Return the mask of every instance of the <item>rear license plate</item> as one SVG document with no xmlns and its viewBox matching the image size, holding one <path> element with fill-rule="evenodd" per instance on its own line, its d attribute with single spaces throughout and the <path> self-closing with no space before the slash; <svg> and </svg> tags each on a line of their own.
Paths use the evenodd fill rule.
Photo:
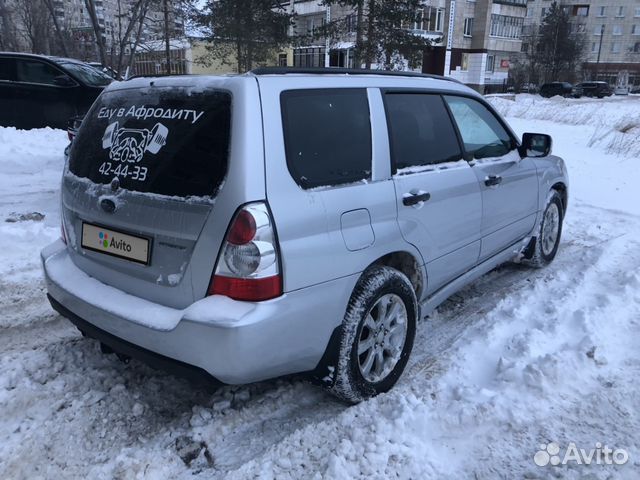
<svg viewBox="0 0 640 480">
<path fill-rule="evenodd" d="M 150 243 L 148 239 L 132 235 L 83 222 L 82 227 L 82 247 L 89 250 L 112 256 L 147 265 L 149 262 L 149 245 Z"/>
</svg>

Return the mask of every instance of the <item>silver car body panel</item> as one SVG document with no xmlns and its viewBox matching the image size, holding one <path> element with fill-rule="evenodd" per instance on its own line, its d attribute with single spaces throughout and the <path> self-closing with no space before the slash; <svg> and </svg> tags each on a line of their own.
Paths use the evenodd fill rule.
<svg viewBox="0 0 640 480">
<path fill-rule="evenodd" d="M 408 174 L 392 174 L 386 118 L 381 90 L 392 88 L 465 95 L 483 101 L 478 94 L 457 82 L 428 78 L 300 74 L 255 76 L 140 79 L 115 84 L 107 91 L 163 85 L 214 86 L 232 93 L 232 119 L 229 167 L 224 185 L 212 204 L 195 200 L 129 197 L 115 198 L 123 203 L 114 216 L 98 210 L 98 199 L 109 195 L 108 186 L 100 187 L 66 174 L 62 184 L 63 214 L 69 245 L 57 242 L 41 252 L 49 294 L 71 312 L 107 332 L 143 348 L 200 367 L 226 383 L 243 383 L 313 369 L 322 357 L 333 331 L 340 326 L 351 294 L 362 271 L 386 255 L 397 252 L 411 255 L 419 267 L 422 313 L 427 314 L 450 295 L 490 269 L 517 256 L 535 230 L 550 189 L 558 182 L 568 187 L 564 163 L 557 157 L 520 159 L 515 150 L 512 157 L 478 164 L 459 162 L 444 169 L 435 168 Z M 305 190 L 296 183 L 287 169 L 279 94 L 289 89 L 363 88 L 369 99 L 372 140 L 372 170 L 371 181 Z M 237 208 L 253 201 L 266 201 L 273 217 L 278 240 L 285 294 L 275 299 L 257 303 L 239 302 L 220 296 L 205 296 L 224 235 Z M 78 223 L 84 220 L 153 237 L 155 257 L 151 266 L 139 265 L 84 250 L 78 246 Z M 417 189 L 431 192 L 433 198 L 418 207 L 403 206 L 403 195 Z M 497 172 L 505 177 L 505 188 L 485 189 L 481 179 Z"/>
</svg>

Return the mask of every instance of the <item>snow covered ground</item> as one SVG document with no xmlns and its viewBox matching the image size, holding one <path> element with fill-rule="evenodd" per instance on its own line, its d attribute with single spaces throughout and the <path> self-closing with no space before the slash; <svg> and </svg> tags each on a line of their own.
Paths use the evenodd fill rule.
<svg viewBox="0 0 640 480">
<path fill-rule="evenodd" d="M 636 386 L 640 373 L 640 174 L 637 154 L 640 150 L 640 99 L 632 97 L 597 100 L 562 100 L 518 94 L 516 101 L 492 99 L 519 135 L 525 131 L 552 133 L 555 153 L 565 157 L 571 178 L 570 202 L 561 249 L 554 263 L 542 271 L 511 264 L 492 272 L 449 300 L 421 325 L 410 364 L 394 391 L 353 407 L 343 406 L 297 377 L 210 391 L 134 362 L 126 365 L 100 352 L 95 342 L 82 338 L 71 325 L 47 307 L 38 262 L 39 249 L 58 236 L 58 189 L 66 133 L 49 129 L 25 132 L 0 127 L 0 449 L 0 479 L 98 478 L 394 478 L 481 479 L 550 478 L 583 479 L 636 478 L 640 463 L 640 395 Z M 553 441 L 559 443 L 561 457 L 570 442 L 587 451 L 597 448 L 625 449 L 629 458 L 625 465 L 577 464 L 537 466 L 533 456 Z"/>
</svg>

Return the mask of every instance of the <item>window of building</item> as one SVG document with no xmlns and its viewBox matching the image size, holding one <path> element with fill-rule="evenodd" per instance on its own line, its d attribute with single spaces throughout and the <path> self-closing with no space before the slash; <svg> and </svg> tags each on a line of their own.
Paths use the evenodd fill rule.
<svg viewBox="0 0 640 480">
<path fill-rule="evenodd" d="M 355 14 L 351 14 L 347 15 L 345 20 L 346 26 L 346 31 L 349 33 L 353 33 L 357 31 L 357 15 Z"/>
<path fill-rule="evenodd" d="M 622 35 L 622 26 L 620 25 L 613 25 L 613 29 L 612 34 L 615 35 Z"/>
<path fill-rule="evenodd" d="M 445 12 L 445 8 L 439 8 L 426 6 L 417 11 L 416 19 L 413 26 L 415 30 L 431 31 L 436 32 L 443 32 L 444 16 Z"/>
<path fill-rule="evenodd" d="M 634 24 L 631 28 L 631 34 L 634 35 L 639 35 L 640 33 L 640 28 L 638 28 L 638 25 Z"/>
<path fill-rule="evenodd" d="M 521 36 L 523 21 L 523 17 L 515 17 L 503 15 L 493 14 L 491 16 L 491 21 L 490 36 L 506 38 L 519 39 Z"/>
<path fill-rule="evenodd" d="M 464 36 L 468 36 L 468 37 L 472 36 L 473 22 L 473 18 L 464 18 L 464 22 L 463 31 Z"/>
<path fill-rule="evenodd" d="M 624 17 L 624 6 L 619 6 L 617 9 L 617 17 Z"/>
<path fill-rule="evenodd" d="M 287 165 L 294 180 L 303 188 L 339 185 L 371 178 L 371 164 L 372 156 L 370 115 L 366 89 L 325 89 L 323 90 L 294 90 L 282 92 L 281 103 Z"/>
<path fill-rule="evenodd" d="M 315 35 L 319 33 L 319 29 L 325 24 L 326 20 L 325 15 L 311 15 L 303 18 L 303 23 L 306 33 L 310 35 Z"/>
<path fill-rule="evenodd" d="M 546 16 L 548 12 L 549 8 L 545 7 L 544 6 L 541 10 L 541 17 L 543 20 Z"/>
<path fill-rule="evenodd" d="M 596 53 L 598 48 L 598 44 L 596 42 L 592 42 L 591 47 L 591 51 L 592 53 Z"/>
<path fill-rule="evenodd" d="M 635 10 L 634 16 L 636 17 L 640 17 L 640 7 L 636 7 Z"/>
<path fill-rule="evenodd" d="M 309 47 L 307 48 L 298 48 L 294 50 L 294 67 L 323 67 L 325 64 L 325 47 Z"/>
<path fill-rule="evenodd" d="M 444 21 L 445 9 L 443 8 L 437 8 L 435 12 L 435 27 L 434 31 L 439 32 L 443 32 L 443 25 Z"/>
<path fill-rule="evenodd" d="M 392 161 L 397 169 L 435 164 L 460 160 L 462 154 L 453 125 L 440 95 L 422 94 L 389 93 L 385 95 L 385 105 L 389 121 L 389 133 Z"/>
<path fill-rule="evenodd" d="M 597 15 L 598 17 L 602 17 L 606 16 L 606 7 L 604 6 L 599 6 L 598 8 Z"/>
<path fill-rule="evenodd" d="M 620 43 L 618 42 L 614 42 L 613 44 L 612 42 L 611 51 L 613 53 L 620 53 Z"/>
<path fill-rule="evenodd" d="M 586 31 L 586 25 L 584 24 L 578 24 L 577 23 L 576 28 L 577 33 L 585 33 Z"/>
<path fill-rule="evenodd" d="M 485 70 L 487 72 L 494 72 L 495 66 L 495 56 L 493 55 L 488 55 Z"/>
<path fill-rule="evenodd" d="M 462 53 L 461 60 L 461 70 L 464 71 L 468 71 L 469 63 L 469 54 L 467 53 Z"/>
<path fill-rule="evenodd" d="M 515 5 L 522 6 L 526 6 L 527 2 L 527 0 L 493 0 L 493 3 L 500 4 Z"/>
<path fill-rule="evenodd" d="M 416 17 L 414 24 L 414 30 L 425 30 L 424 25 L 424 15 L 425 13 L 423 8 L 421 8 L 417 10 Z"/>
<path fill-rule="evenodd" d="M 280 53 L 278 56 L 278 66 L 282 67 L 286 67 L 288 63 L 287 56 L 287 54 L 285 53 Z"/>
<path fill-rule="evenodd" d="M 573 15 L 576 16 L 588 16 L 589 12 L 589 5 L 575 5 L 573 8 Z"/>
<path fill-rule="evenodd" d="M 524 41 L 521 45 L 521 52 L 527 53 L 529 50 L 529 44 L 525 42 Z"/>
<path fill-rule="evenodd" d="M 529 18 L 531 18 L 533 15 L 533 8 L 527 7 L 526 13 L 526 17 Z"/>
<path fill-rule="evenodd" d="M 640 53 L 640 42 L 636 42 L 634 45 L 633 50 L 634 53 Z"/>
<path fill-rule="evenodd" d="M 605 29 L 605 25 L 599 25 L 601 26 L 596 26 L 594 30 L 594 35 L 598 36 L 602 35 Z"/>
</svg>

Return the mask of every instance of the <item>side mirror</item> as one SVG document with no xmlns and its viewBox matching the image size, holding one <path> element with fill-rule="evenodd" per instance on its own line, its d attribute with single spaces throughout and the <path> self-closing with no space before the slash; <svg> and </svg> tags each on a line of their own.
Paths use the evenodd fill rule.
<svg viewBox="0 0 640 480">
<path fill-rule="evenodd" d="M 73 79 L 66 75 L 59 75 L 54 78 L 54 83 L 56 86 L 65 87 L 72 87 L 76 85 L 76 83 Z"/>
<path fill-rule="evenodd" d="M 552 143 L 552 139 L 548 134 L 530 133 L 524 133 L 521 146 L 519 148 L 520 157 L 545 157 L 551 153 Z"/>
</svg>

